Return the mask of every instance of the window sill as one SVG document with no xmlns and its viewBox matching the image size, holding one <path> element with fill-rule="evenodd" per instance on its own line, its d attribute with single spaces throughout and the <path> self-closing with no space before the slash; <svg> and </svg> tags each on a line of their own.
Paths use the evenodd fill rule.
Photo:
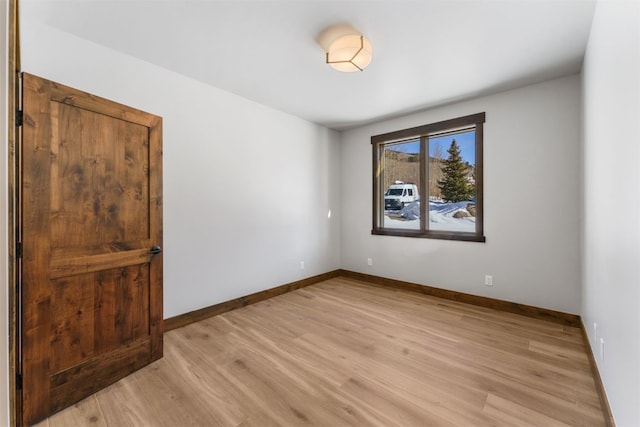
<svg viewBox="0 0 640 427">
<path fill-rule="evenodd" d="M 388 229 L 373 229 L 371 232 L 372 235 L 383 235 L 403 237 L 424 238 L 446 240 L 479 242 L 483 243 L 487 241 L 484 235 L 480 235 L 473 233 L 452 232 L 442 231 L 428 231 L 426 232 L 417 230 L 415 231 L 410 230 Z"/>
</svg>

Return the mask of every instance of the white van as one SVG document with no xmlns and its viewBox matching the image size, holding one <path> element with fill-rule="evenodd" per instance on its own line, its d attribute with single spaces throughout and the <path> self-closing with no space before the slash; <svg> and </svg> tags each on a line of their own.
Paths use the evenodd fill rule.
<svg viewBox="0 0 640 427">
<path fill-rule="evenodd" d="M 419 196 L 417 185 L 412 183 L 405 183 L 401 181 L 396 181 L 394 184 L 390 185 L 384 195 L 385 210 L 393 210 L 402 209 L 405 205 L 420 199 Z"/>
</svg>

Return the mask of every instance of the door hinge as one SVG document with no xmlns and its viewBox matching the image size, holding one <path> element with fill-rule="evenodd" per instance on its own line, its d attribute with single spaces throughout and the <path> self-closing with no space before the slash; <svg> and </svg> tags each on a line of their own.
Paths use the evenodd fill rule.
<svg viewBox="0 0 640 427">
<path fill-rule="evenodd" d="M 23 378 L 22 373 L 16 373 L 16 389 L 18 390 L 22 390 L 23 384 Z"/>
<path fill-rule="evenodd" d="M 19 241 L 16 245 L 16 258 L 22 258 L 22 243 L 20 242 Z"/>
<path fill-rule="evenodd" d="M 18 127 L 23 125 L 23 111 L 21 110 L 17 110 L 15 116 L 15 125 Z"/>
</svg>

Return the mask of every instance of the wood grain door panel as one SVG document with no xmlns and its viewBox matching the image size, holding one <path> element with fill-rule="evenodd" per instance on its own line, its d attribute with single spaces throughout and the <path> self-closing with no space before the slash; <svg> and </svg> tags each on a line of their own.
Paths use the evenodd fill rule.
<svg viewBox="0 0 640 427">
<path fill-rule="evenodd" d="M 23 424 L 30 424 L 85 397 L 162 356 L 162 254 L 152 254 L 149 249 L 162 244 L 162 123 L 159 117 L 24 73 L 23 77 L 22 182 L 22 305 L 21 328 L 23 388 Z"/>
</svg>

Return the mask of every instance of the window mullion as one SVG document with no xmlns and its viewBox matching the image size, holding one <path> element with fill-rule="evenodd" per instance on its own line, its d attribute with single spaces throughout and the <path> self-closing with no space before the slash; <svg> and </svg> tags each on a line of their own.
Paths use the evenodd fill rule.
<svg viewBox="0 0 640 427">
<path fill-rule="evenodd" d="M 420 140 L 420 162 L 421 166 L 420 171 L 420 186 L 419 190 L 420 194 L 420 230 L 423 232 L 428 231 L 428 225 L 429 189 L 428 176 L 429 178 L 428 145 L 428 136 L 422 136 Z"/>
</svg>

